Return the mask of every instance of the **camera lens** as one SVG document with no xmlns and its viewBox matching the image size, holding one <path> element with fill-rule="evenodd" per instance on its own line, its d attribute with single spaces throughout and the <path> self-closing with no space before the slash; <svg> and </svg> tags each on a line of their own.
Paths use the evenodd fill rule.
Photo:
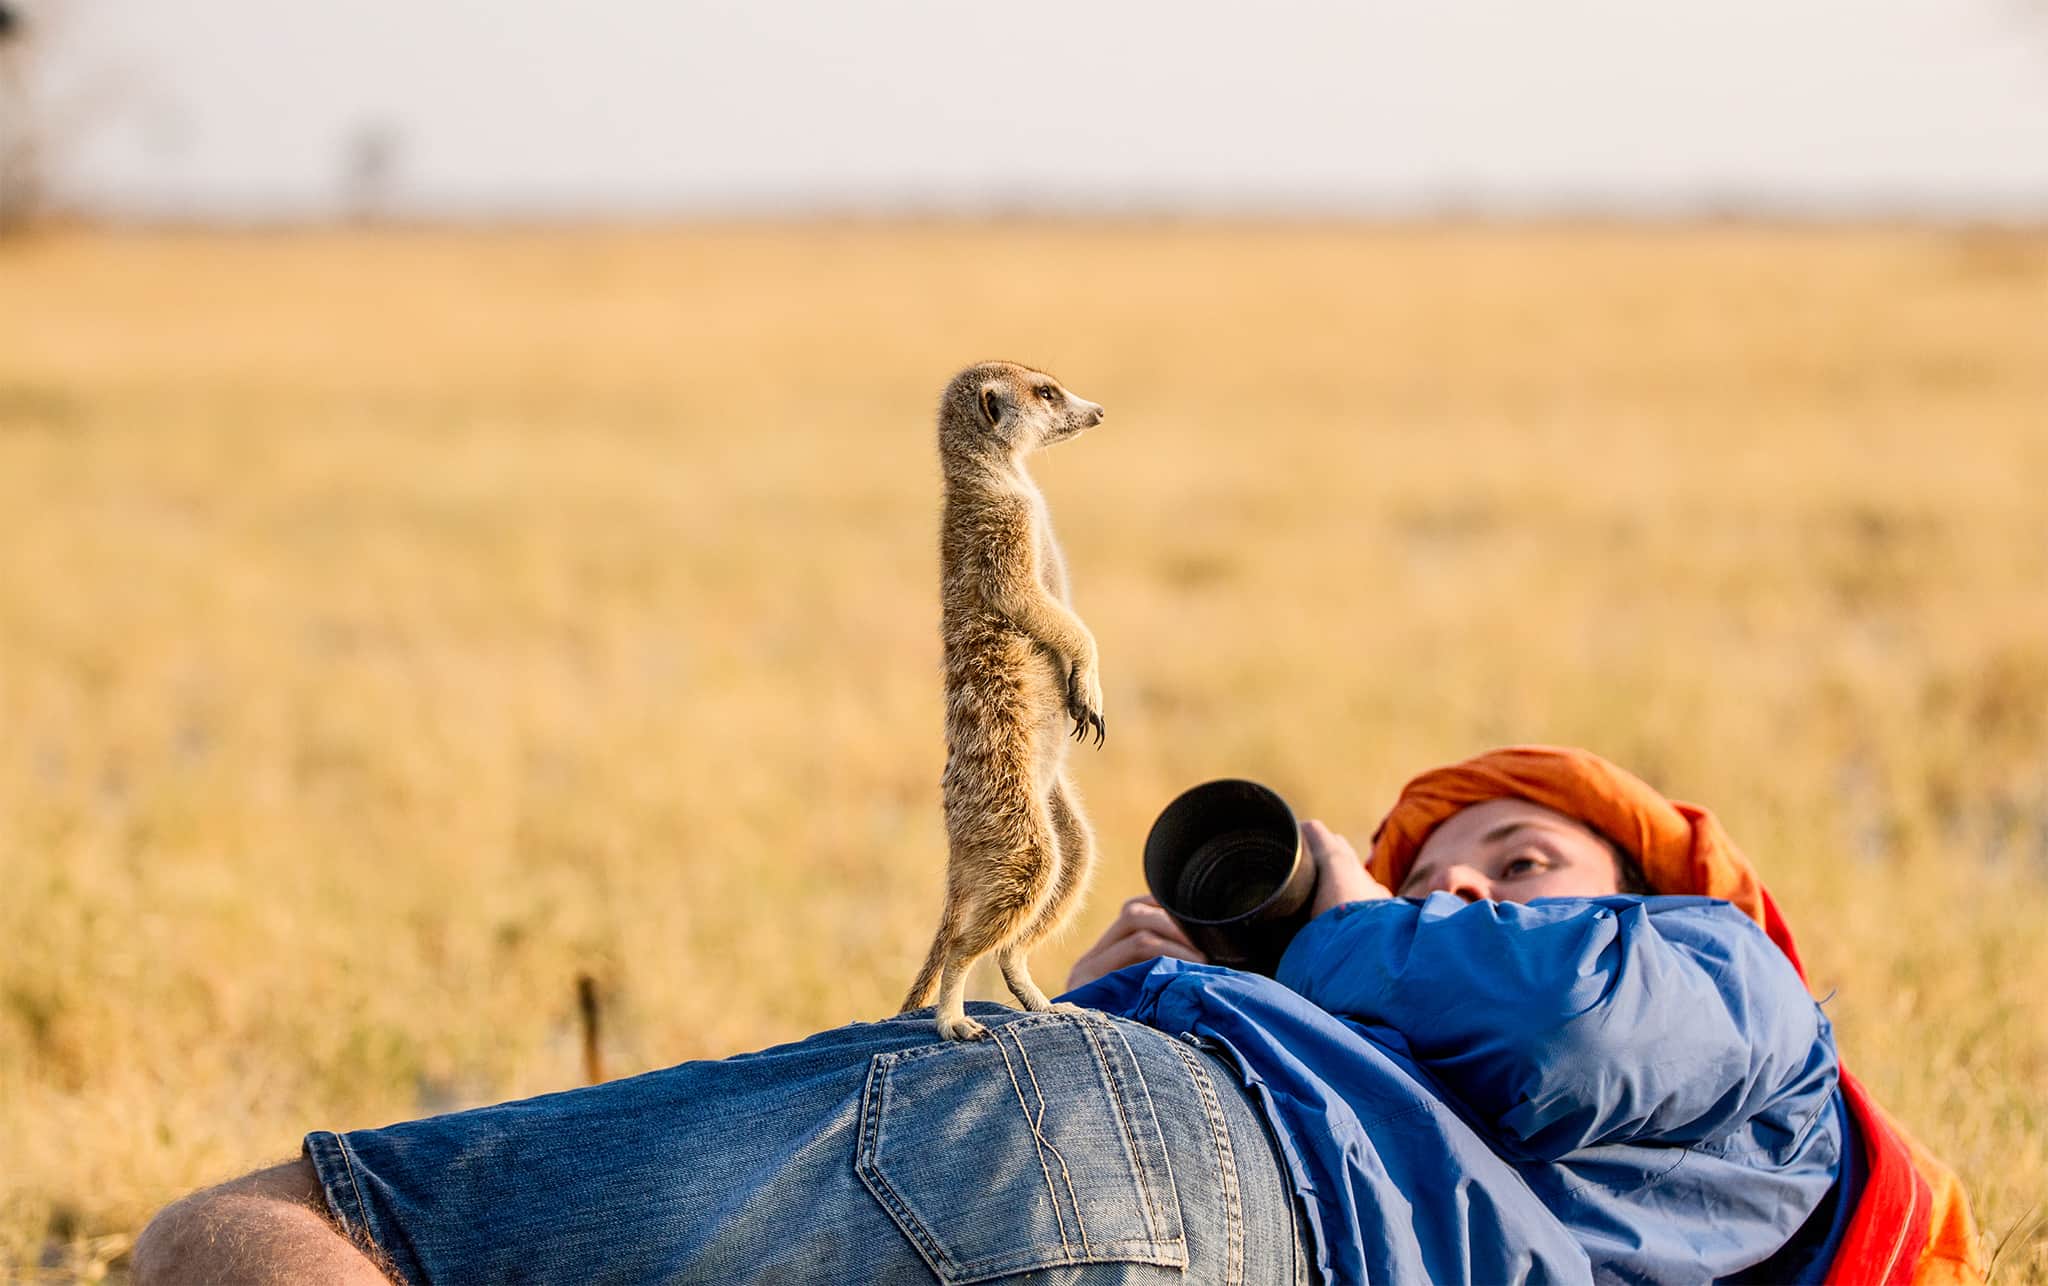
<svg viewBox="0 0 2048 1286">
<path fill-rule="evenodd" d="M 1180 874 L 1174 904 L 1191 917 L 1212 921 L 1227 921 L 1257 909 L 1278 890 L 1293 868 L 1295 851 L 1275 841 L 1271 832 L 1247 829 L 1225 833 L 1203 843 L 1191 854 Z"/>
<path fill-rule="evenodd" d="M 1271 975 L 1292 935 L 1308 917 L 1317 870 L 1302 848 L 1299 829 L 1285 800 L 1266 787 L 1244 779 L 1219 779 L 1188 789 L 1168 805 L 1155 822 L 1144 845 L 1144 870 L 1150 891 L 1212 963 Z"/>
</svg>

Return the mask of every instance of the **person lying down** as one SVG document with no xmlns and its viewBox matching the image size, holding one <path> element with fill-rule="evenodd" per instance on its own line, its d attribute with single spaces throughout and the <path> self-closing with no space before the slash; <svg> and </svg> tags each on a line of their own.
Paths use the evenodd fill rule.
<svg viewBox="0 0 2048 1286">
<path fill-rule="evenodd" d="M 788 1045 L 512 1103 L 365 1130 L 308 1133 L 300 1157 L 173 1203 L 149 1226 L 134 1252 L 137 1281 L 984 1282 L 1980 1282 L 1983 1273 L 1962 1187 L 1842 1069 L 1827 1016 L 1808 993 L 1792 936 L 1750 863 L 1707 810 L 1668 800 L 1639 778 L 1585 750 L 1513 746 L 1422 774 L 1406 785 L 1361 859 L 1346 838 L 1311 820 L 1302 835 L 1320 870 L 1315 913 L 1270 978 L 1210 966 L 1155 902 L 1134 898 L 1074 968 L 1067 1010 L 1036 1014 L 974 1004 L 990 1040 L 941 1042 L 928 1010 L 834 1029 Z"/>
</svg>

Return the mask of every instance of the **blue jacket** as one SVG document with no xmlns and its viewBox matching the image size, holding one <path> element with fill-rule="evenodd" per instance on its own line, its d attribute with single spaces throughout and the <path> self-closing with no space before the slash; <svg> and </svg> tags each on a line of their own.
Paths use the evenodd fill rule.
<svg viewBox="0 0 2048 1286">
<path fill-rule="evenodd" d="M 1281 962 L 1277 979 L 1163 959 L 1127 968 L 1074 991 L 1071 1000 L 1209 1042 L 1232 1057 L 1272 1126 L 1310 1226 L 1324 1279 L 1345 1282 L 1818 1280 L 1847 1221 L 1847 1129 L 1830 1026 L 1785 957 L 1745 915 L 1717 899 L 1667 896 L 1468 903 L 1442 895 L 1346 904 L 1304 927 Z"/>
</svg>

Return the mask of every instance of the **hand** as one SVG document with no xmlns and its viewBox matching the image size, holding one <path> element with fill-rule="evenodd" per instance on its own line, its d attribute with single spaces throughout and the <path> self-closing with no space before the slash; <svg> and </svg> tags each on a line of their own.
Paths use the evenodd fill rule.
<svg viewBox="0 0 2048 1286">
<path fill-rule="evenodd" d="M 1349 841 L 1317 820 L 1309 819 L 1300 824 L 1303 840 L 1317 868 L 1318 877 L 1311 915 L 1315 917 L 1336 906 L 1351 902 L 1390 898 L 1393 894 L 1369 874 Z"/>
<path fill-rule="evenodd" d="M 1125 966 L 1164 956 L 1196 963 L 1208 963 L 1206 956 L 1197 948 L 1154 898 L 1147 895 L 1127 899 L 1118 916 L 1095 944 L 1075 962 L 1066 981 L 1069 991 Z"/>
</svg>

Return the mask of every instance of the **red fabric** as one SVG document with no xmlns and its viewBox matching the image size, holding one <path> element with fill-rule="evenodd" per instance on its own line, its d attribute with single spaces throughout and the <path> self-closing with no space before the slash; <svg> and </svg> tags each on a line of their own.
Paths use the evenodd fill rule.
<svg viewBox="0 0 2048 1286">
<path fill-rule="evenodd" d="M 1523 798 L 1590 825 L 1631 853 L 1641 866 L 1650 887 L 1660 893 L 1705 895 L 1725 899 L 1754 919 L 1806 979 L 1789 927 L 1750 864 L 1707 809 L 1670 800 L 1640 779 L 1589 751 L 1524 745 L 1500 749 L 1420 775 L 1409 783 L 1375 833 L 1368 867 L 1380 884 L 1396 889 L 1433 829 L 1463 807 L 1497 798 Z M 1910 1138 L 1844 1067 L 1839 1078 L 1861 1151 L 1863 1187 L 1826 1281 L 1847 1286 L 1874 1283 L 1979 1283 L 1983 1272 L 1967 1200 L 1954 1174 Z"/>
<path fill-rule="evenodd" d="M 1903 1140 L 1885 1125 L 1874 1102 L 1855 1078 L 1843 1068 L 1839 1080 L 1857 1132 L 1865 1181 L 1859 1201 L 1825 1281 L 1843 1286 L 1906 1286 L 1913 1281 L 1923 1248 L 1928 1247 L 1932 1199 L 1931 1185 L 1916 1169 Z"/>
</svg>

